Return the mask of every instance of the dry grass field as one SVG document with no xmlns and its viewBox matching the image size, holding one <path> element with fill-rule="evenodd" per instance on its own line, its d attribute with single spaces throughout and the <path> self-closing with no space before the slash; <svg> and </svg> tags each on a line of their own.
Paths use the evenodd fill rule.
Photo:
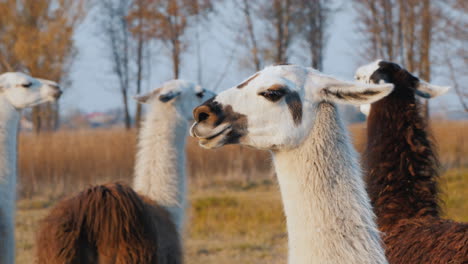
<svg viewBox="0 0 468 264">
<path fill-rule="evenodd" d="M 187 263 L 286 263 L 286 242 L 285 221 L 283 216 L 279 193 L 270 162 L 270 154 L 244 147 L 229 146 L 213 151 L 201 150 L 191 138 L 187 147 L 188 158 L 188 169 L 190 177 L 190 198 L 189 219 L 185 236 L 185 247 Z M 19 154 L 20 177 L 18 187 L 19 196 L 17 216 L 17 263 L 34 263 L 34 236 L 38 222 L 59 199 L 93 184 L 115 181 L 131 182 L 135 151 L 136 133 L 117 130 L 97 131 L 61 131 L 56 133 L 39 135 L 25 134 L 20 135 Z M 437 143 L 443 167 L 441 185 L 443 190 L 444 210 L 446 217 L 460 221 L 468 221 L 468 122 L 446 122 L 432 121 L 432 127 Z M 351 129 L 357 149 L 362 151 L 365 141 L 365 127 L 361 125 L 352 125 Z"/>
</svg>

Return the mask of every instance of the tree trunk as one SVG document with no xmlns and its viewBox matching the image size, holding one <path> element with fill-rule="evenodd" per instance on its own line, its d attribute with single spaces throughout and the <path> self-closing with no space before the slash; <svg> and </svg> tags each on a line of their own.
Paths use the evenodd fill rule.
<svg viewBox="0 0 468 264">
<path fill-rule="evenodd" d="M 143 63 L 143 59 L 144 41 L 140 32 L 138 36 L 137 53 L 137 71 L 136 90 L 136 94 L 140 94 L 141 92 L 142 81 Z M 138 130 L 139 129 L 141 124 L 142 106 L 140 103 L 136 103 L 135 122 L 135 126 Z"/>
<path fill-rule="evenodd" d="M 422 23 L 420 44 L 420 59 L 419 66 L 420 64 L 419 74 L 422 79 L 430 83 L 431 76 L 430 61 L 430 52 L 432 37 L 431 39 L 432 33 L 432 24 L 430 0 L 423 0 L 422 13 Z M 429 115 L 429 101 L 425 99 L 424 107 L 424 111 L 426 119 L 429 120 L 430 116 Z"/>
<path fill-rule="evenodd" d="M 40 106 L 34 106 L 32 110 L 32 117 L 33 129 L 36 134 L 39 134 L 41 131 L 41 127 L 42 127 L 40 111 Z"/>
<path fill-rule="evenodd" d="M 131 128 L 131 120 L 129 112 L 128 99 L 127 90 L 123 89 L 125 90 L 122 90 L 122 96 L 124 107 L 124 116 L 125 128 L 128 130 L 132 129 Z"/>
<path fill-rule="evenodd" d="M 173 71 L 174 79 L 178 79 L 179 78 L 179 74 L 180 68 L 179 70 L 180 64 L 180 52 L 179 47 L 180 43 L 178 39 L 176 38 L 177 39 L 173 40 L 172 54 L 173 66 Z"/>
<path fill-rule="evenodd" d="M 243 0 L 243 10 L 246 20 L 247 25 L 247 29 L 252 47 L 252 48 L 251 52 L 253 61 L 255 68 L 256 72 L 261 70 L 261 65 L 259 56 L 258 52 L 259 52 L 256 38 L 252 20 L 251 15 L 250 9 L 249 0 Z"/>
</svg>

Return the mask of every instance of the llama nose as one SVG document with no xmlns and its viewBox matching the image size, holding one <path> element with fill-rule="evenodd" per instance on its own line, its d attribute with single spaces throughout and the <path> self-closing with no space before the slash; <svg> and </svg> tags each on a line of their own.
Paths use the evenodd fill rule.
<svg viewBox="0 0 468 264">
<path fill-rule="evenodd" d="M 59 88 L 56 88 L 54 91 L 52 96 L 56 99 L 59 99 L 63 93 Z"/>
<path fill-rule="evenodd" d="M 200 122 L 202 122 L 210 118 L 213 114 L 211 113 L 211 109 L 207 106 L 205 104 L 194 109 L 193 113 L 195 121 Z"/>
</svg>

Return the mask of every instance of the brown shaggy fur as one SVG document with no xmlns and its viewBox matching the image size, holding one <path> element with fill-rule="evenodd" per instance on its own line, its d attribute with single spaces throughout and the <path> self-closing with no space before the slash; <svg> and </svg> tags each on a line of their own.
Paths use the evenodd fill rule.
<svg viewBox="0 0 468 264">
<path fill-rule="evenodd" d="M 415 88 L 420 80 L 394 63 L 381 62 L 380 67 L 370 78 L 377 83 L 381 80 L 395 85 L 394 91 L 387 97 L 373 104 L 371 110 L 368 121 L 368 140 L 365 161 L 367 168 L 367 179 L 368 191 L 376 213 L 380 230 L 384 233 L 383 238 L 386 245 L 386 253 L 390 263 L 468 263 L 468 224 L 439 219 L 440 211 L 438 193 L 439 161 L 427 130 L 427 125 L 420 113 L 420 104 L 415 97 Z"/>
<path fill-rule="evenodd" d="M 37 255 L 39 264 L 73 264 L 77 263 L 110 264 L 122 264 L 135 263 L 148 264 L 152 263 L 163 264 L 175 264 L 182 263 L 181 247 L 177 231 L 167 211 L 150 200 L 134 192 L 130 187 L 117 183 L 92 187 L 78 194 L 59 203 L 43 221 L 37 239 Z"/>
</svg>

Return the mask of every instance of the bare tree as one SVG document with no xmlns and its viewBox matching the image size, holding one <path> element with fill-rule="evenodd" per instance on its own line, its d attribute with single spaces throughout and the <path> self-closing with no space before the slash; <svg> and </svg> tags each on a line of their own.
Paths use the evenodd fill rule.
<svg viewBox="0 0 468 264">
<path fill-rule="evenodd" d="M 146 0 L 134 0 L 134 4 L 132 6 L 129 14 L 127 19 L 130 24 L 130 30 L 132 34 L 132 42 L 134 42 L 136 51 L 135 61 L 136 73 L 136 84 L 135 82 L 136 90 L 136 94 L 140 94 L 142 91 L 143 75 L 145 68 L 145 64 L 144 55 L 150 47 L 150 43 L 152 39 L 149 31 L 150 25 L 149 27 L 148 15 L 146 9 Z M 138 129 L 141 123 L 142 111 L 142 105 L 138 103 L 136 104 L 135 119 L 135 125 Z"/>
<path fill-rule="evenodd" d="M 365 0 L 354 0 L 355 8 L 360 14 L 358 18 L 361 31 L 367 44 L 362 47 L 363 55 L 369 59 L 381 58 L 398 62 L 406 67 L 409 71 L 417 73 L 421 78 L 430 81 L 431 77 L 432 51 L 434 38 L 433 29 L 440 21 L 437 15 L 439 11 L 432 3 L 438 0 L 379 0 L 375 1 Z M 426 101 L 426 112 L 428 116 L 428 107 Z"/>
<path fill-rule="evenodd" d="M 468 55 L 466 42 L 468 38 L 468 18 L 466 14 L 468 13 L 468 3 L 463 0 L 449 0 L 439 2 L 442 11 L 440 14 L 441 18 L 444 22 L 438 32 L 439 42 L 443 42 L 444 55 L 441 63 L 447 66 L 453 88 L 464 111 L 468 113 L 468 85 L 466 85 L 466 76 L 468 76 Z"/>
<path fill-rule="evenodd" d="M 271 34 L 269 29 L 265 34 L 265 39 L 274 44 L 272 50 L 266 47 L 264 51 L 275 63 L 279 64 L 284 63 L 288 63 L 289 57 L 289 51 L 294 35 L 293 31 L 294 21 L 296 9 L 295 0 L 275 0 L 271 1 L 263 1 L 259 10 L 260 16 L 264 21 L 266 23 L 267 27 L 273 30 L 274 34 Z"/>
<path fill-rule="evenodd" d="M 323 62 L 327 36 L 326 32 L 330 17 L 333 10 L 331 6 L 332 1 L 328 0 L 301 0 L 298 2 L 299 8 L 298 10 L 299 14 L 299 19 L 296 19 L 296 27 L 298 27 L 297 31 L 300 36 L 306 43 L 309 51 L 311 60 L 311 66 L 316 69 L 323 70 Z"/>
<path fill-rule="evenodd" d="M 242 0 L 242 1 L 239 6 L 244 16 L 246 23 L 246 28 L 248 33 L 247 38 L 252 60 L 254 66 L 256 71 L 260 71 L 262 66 L 262 64 L 259 52 L 260 52 L 259 46 L 257 40 L 257 38 L 252 17 L 252 8 L 251 4 L 249 0 Z"/>
<path fill-rule="evenodd" d="M 110 53 L 110 57 L 113 72 L 118 79 L 119 85 L 119 89 L 121 94 L 124 111 L 124 118 L 126 130 L 131 128 L 131 120 L 129 110 L 128 96 L 130 89 L 131 63 L 130 59 L 132 50 L 131 49 L 131 35 L 128 21 L 127 20 L 132 2 L 131 0 L 101 0 L 98 1 L 100 9 L 100 27 L 102 34 L 102 36 Z"/>
<path fill-rule="evenodd" d="M 211 0 L 145 0 L 146 19 L 148 19 L 152 37 L 161 41 L 169 48 L 173 67 L 173 77 L 178 78 L 180 74 L 180 68 L 182 59 L 182 55 L 190 43 L 185 39 L 183 37 L 189 27 L 197 22 L 197 16 L 203 15 L 212 10 L 213 6 Z"/>
</svg>

